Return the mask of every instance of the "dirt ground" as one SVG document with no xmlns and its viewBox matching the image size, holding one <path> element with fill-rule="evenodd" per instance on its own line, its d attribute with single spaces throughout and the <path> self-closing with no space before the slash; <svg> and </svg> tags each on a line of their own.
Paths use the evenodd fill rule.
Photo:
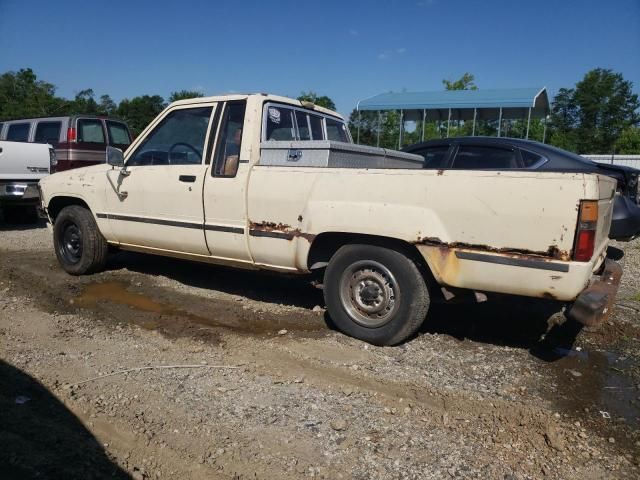
<svg viewBox="0 0 640 480">
<path fill-rule="evenodd" d="M 359 479 L 432 479 L 455 478 L 512 479 L 556 478 L 583 479 L 640 478 L 640 242 L 617 245 L 625 250 L 623 282 L 613 318 L 599 330 L 588 332 L 562 320 L 561 305 L 554 302 L 494 296 L 479 304 L 468 301 L 433 305 L 419 336 L 394 348 L 374 347 L 336 332 L 323 308 L 322 294 L 304 279 L 241 271 L 130 253 L 118 253 L 111 258 L 107 272 L 76 279 L 58 268 L 46 226 L 16 227 L 0 224 L 0 478 L 268 479 L 293 478 Z"/>
</svg>

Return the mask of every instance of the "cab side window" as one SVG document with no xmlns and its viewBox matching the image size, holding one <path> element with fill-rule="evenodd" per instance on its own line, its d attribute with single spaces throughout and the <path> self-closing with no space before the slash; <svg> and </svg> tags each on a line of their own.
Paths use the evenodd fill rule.
<svg viewBox="0 0 640 480">
<path fill-rule="evenodd" d="M 296 135 L 293 118 L 294 117 L 293 110 L 288 108 L 272 105 L 267 107 L 266 112 L 267 117 L 266 124 L 266 131 L 265 140 L 278 140 L 283 141 L 296 140 Z"/>
<path fill-rule="evenodd" d="M 131 142 L 129 132 L 126 126 L 119 122 L 110 121 L 106 121 L 109 139 L 110 144 L 115 145 L 128 146 Z"/>
<path fill-rule="evenodd" d="M 453 169 L 468 169 L 472 170 L 481 169 L 497 170 L 518 168 L 519 167 L 515 151 L 510 149 L 475 145 L 463 145 L 459 147 L 453 165 Z"/>
<path fill-rule="evenodd" d="M 13 141 L 23 142 L 27 142 L 29 134 L 30 127 L 30 123 L 19 123 L 15 124 L 9 124 L 6 136 L 6 140 Z"/>
<path fill-rule="evenodd" d="M 535 166 L 541 165 L 546 160 L 542 156 L 532 152 L 525 150 L 521 149 L 521 155 L 523 163 L 525 168 L 531 168 Z"/>
<path fill-rule="evenodd" d="M 212 106 L 207 107 L 191 108 L 175 110 L 171 112 L 161 120 L 132 154 L 127 161 L 128 166 L 182 165 L 202 164 L 204 145 L 212 111 Z"/>
<path fill-rule="evenodd" d="M 77 139 L 79 143 L 92 143 L 105 144 L 105 137 L 101 119 L 79 119 L 77 122 Z"/>
<path fill-rule="evenodd" d="M 233 102 L 226 105 L 218 142 L 216 153 L 215 163 L 213 172 L 215 176 L 224 177 L 235 177 L 239 166 L 246 102 Z"/>
<path fill-rule="evenodd" d="M 58 145 L 60 136 L 61 126 L 61 122 L 58 121 L 54 122 L 38 122 L 35 133 L 34 142 L 39 143 L 47 143 L 53 145 L 54 147 Z"/>
<path fill-rule="evenodd" d="M 438 169 L 447 168 L 449 146 L 447 145 L 440 146 L 428 147 L 423 149 L 410 152 L 412 153 L 423 156 L 425 160 L 423 168 L 428 169 Z"/>
</svg>

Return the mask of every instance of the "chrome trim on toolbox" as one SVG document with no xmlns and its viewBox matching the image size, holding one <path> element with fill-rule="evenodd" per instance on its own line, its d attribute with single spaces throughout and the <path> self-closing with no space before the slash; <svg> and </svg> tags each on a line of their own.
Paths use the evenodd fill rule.
<svg viewBox="0 0 640 480">
<path fill-rule="evenodd" d="M 530 258 L 521 258 L 507 257 L 500 255 L 495 255 L 463 251 L 456 251 L 455 254 L 457 258 L 466 260 L 477 261 L 509 266 L 515 266 L 561 272 L 569 272 L 569 265 L 562 263 L 553 263 L 549 261 Z"/>
</svg>

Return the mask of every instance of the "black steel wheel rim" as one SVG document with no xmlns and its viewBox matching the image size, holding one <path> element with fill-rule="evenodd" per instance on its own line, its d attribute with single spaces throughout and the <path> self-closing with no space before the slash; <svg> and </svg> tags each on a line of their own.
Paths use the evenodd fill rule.
<svg viewBox="0 0 640 480">
<path fill-rule="evenodd" d="M 78 263 L 82 257 L 83 245 L 81 229 L 74 223 L 70 221 L 65 221 L 62 231 L 59 247 L 60 252 L 65 261 L 71 264 Z"/>
</svg>

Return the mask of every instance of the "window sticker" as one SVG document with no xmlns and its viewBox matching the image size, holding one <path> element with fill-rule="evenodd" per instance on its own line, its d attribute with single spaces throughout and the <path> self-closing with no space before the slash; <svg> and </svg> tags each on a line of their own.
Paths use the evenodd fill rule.
<svg viewBox="0 0 640 480">
<path fill-rule="evenodd" d="M 270 121 L 276 124 L 280 124 L 281 118 L 281 114 L 280 112 L 277 108 L 271 107 L 268 108 L 268 113 Z"/>
</svg>

